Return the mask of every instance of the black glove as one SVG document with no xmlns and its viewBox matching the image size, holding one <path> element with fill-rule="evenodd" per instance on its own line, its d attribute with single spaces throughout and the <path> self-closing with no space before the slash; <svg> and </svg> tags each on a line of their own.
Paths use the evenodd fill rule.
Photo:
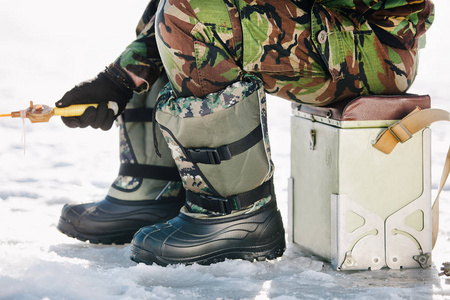
<svg viewBox="0 0 450 300">
<path fill-rule="evenodd" d="M 123 69 L 112 65 L 93 79 L 83 82 L 76 86 L 65 94 L 55 105 L 60 108 L 76 104 L 90 104 L 99 103 L 97 108 L 91 107 L 87 108 L 81 117 L 62 117 L 62 120 L 67 127 L 74 128 L 78 127 L 83 128 L 89 126 L 106 130 L 110 129 L 116 117 L 124 111 L 126 105 L 133 95 L 134 82 Z M 116 115 L 112 109 L 108 109 L 108 101 L 113 101 L 117 103 L 119 109 Z"/>
</svg>

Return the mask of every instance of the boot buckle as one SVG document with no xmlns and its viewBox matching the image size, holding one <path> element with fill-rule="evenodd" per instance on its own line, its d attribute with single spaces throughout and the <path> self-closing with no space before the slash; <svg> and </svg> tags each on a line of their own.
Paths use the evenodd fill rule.
<svg viewBox="0 0 450 300">
<path fill-rule="evenodd" d="M 189 155 L 191 162 L 195 163 L 212 164 L 220 164 L 222 160 L 229 160 L 232 156 L 229 149 L 227 145 L 216 148 L 192 148 L 186 149 Z"/>
<path fill-rule="evenodd" d="M 242 208 L 240 204 L 239 197 L 237 196 L 233 196 L 226 198 L 217 197 L 206 195 L 200 195 L 200 197 L 208 201 L 214 201 L 217 205 L 217 211 L 221 213 L 227 214 L 231 214 L 232 210 L 238 210 Z"/>
</svg>

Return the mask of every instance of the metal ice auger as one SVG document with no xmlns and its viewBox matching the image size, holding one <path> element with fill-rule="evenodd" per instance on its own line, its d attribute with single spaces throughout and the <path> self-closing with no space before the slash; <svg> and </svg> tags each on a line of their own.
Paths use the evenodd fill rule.
<svg viewBox="0 0 450 300">
<path fill-rule="evenodd" d="M 72 105 L 64 108 L 52 107 L 45 105 L 34 105 L 32 101 L 30 101 L 30 106 L 26 109 L 14 112 L 7 114 L 0 114 L 0 117 L 24 118 L 28 118 L 32 123 L 48 122 L 51 117 L 55 115 L 65 117 L 72 117 L 81 116 L 88 107 L 97 107 L 99 104 L 82 104 Z M 117 114 L 118 110 L 118 106 L 116 102 L 110 101 L 107 106 Z"/>
</svg>

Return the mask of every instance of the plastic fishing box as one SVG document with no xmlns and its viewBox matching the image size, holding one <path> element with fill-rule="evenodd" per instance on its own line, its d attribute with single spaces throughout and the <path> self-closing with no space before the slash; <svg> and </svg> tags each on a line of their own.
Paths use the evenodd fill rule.
<svg viewBox="0 0 450 300">
<path fill-rule="evenodd" d="M 399 96 L 366 96 L 324 107 L 315 107 L 304 105 L 293 105 L 293 115 L 291 119 L 291 175 L 289 187 L 289 217 L 288 232 L 290 240 L 309 252 L 330 261 L 333 267 L 339 270 L 350 270 L 379 269 L 387 266 L 393 269 L 421 267 L 425 268 L 431 265 L 431 176 L 430 129 L 426 128 L 416 134 L 407 142 L 400 144 L 388 155 L 372 147 L 374 141 L 380 133 L 418 107 L 424 109 L 430 107 L 430 96 L 403 95 Z"/>
</svg>

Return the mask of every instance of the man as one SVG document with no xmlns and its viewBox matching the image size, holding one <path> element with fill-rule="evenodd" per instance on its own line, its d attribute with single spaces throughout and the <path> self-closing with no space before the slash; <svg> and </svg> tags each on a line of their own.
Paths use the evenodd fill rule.
<svg viewBox="0 0 450 300">
<path fill-rule="evenodd" d="M 65 94 L 56 105 L 62 107 L 80 103 L 100 103 L 97 109 L 91 107 L 80 117 L 63 119 L 69 127 L 87 127 L 109 129 L 117 116 L 105 105 L 109 101 L 117 102 L 121 111 L 121 149 L 122 165 L 118 178 L 103 201 L 96 203 L 64 206 L 58 228 L 67 235 L 97 243 L 124 243 L 130 240 L 133 232 L 142 227 L 133 237 L 131 258 L 137 262 L 165 264 L 213 263 L 228 258 L 255 260 L 272 259 L 281 256 L 285 248 L 284 230 L 273 187 L 273 167 L 267 130 L 265 92 L 299 103 L 322 105 L 359 95 L 374 94 L 400 94 L 408 89 L 416 77 L 419 50 L 424 44 L 424 34 L 433 21 L 433 4 L 428 0 L 414 1 L 324 0 L 320 1 L 180 0 L 150 1 L 138 28 L 138 37 L 125 50 L 114 63 L 92 80 L 81 84 Z M 172 173 L 176 164 L 179 177 Z M 158 122 L 159 130 L 149 122 Z"/>
</svg>

